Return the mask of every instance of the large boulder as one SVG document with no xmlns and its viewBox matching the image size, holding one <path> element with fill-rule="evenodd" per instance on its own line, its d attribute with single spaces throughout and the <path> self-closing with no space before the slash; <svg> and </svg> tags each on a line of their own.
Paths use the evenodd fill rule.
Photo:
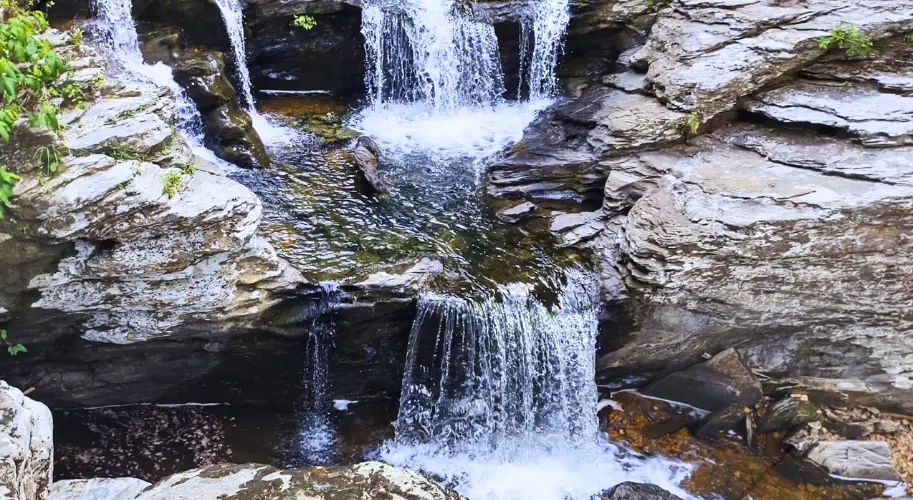
<svg viewBox="0 0 913 500">
<path fill-rule="evenodd" d="M 183 54 L 173 66 L 174 79 L 186 90 L 188 96 L 193 100 L 201 114 L 203 121 L 206 146 L 214 151 L 217 156 L 238 166 L 245 168 L 268 167 L 270 163 L 264 144 L 254 128 L 249 114 L 241 108 L 242 103 L 226 75 L 226 68 L 221 54 L 213 51 L 191 50 Z"/>
<path fill-rule="evenodd" d="M 812 447 L 807 456 L 808 460 L 826 469 L 829 473 L 846 478 L 883 481 L 901 481 L 892 463 L 891 451 L 886 441 L 822 441 Z"/>
<path fill-rule="evenodd" d="M 44 500 L 48 498 L 53 466 L 52 415 L 47 407 L 23 395 L 21 391 L 9 385 L 4 381 L 0 381 L 0 497 L 11 500 Z"/>
<path fill-rule="evenodd" d="M 284 470 L 257 464 L 234 465 L 228 464 L 210 466 L 172 475 L 143 490 L 121 495 L 118 500 L 270 500 L 278 498 L 304 498 L 318 500 L 327 500 L 339 498 L 366 500 L 381 498 L 399 498 L 405 500 L 464 500 L 462 496 L 450 489 L 417 473 L 378 462 L 365 462 L 349 466 L 335 467 L 314 467 Z M 55 488 L 52 500 L 89 500 L 99 497 L 94 496 L 100 485 L 87 482 L 68 482 L 67 487 Z M 108 480 L 107 487 L 124 486 L 123 479 Z"/>
<path fill-rule="evenodd" d="M 706 362 L 686 370 L 671 373 L 646 389 L 647 395 L 669 400 L 680 401 L 705 410 L 713 412 L 733 404 L 737 404 L 750 407 L 757 403 L 763 395 L 760 383 L 743 362 L 738 352 L 734 349 L 727 349 Z"/>
<path fill-rule="evenodd" d="M 124 82 L 109 78 L 96 96 L 80 107 L 64 109 L 58 117 L 65 129 L 40 151 L 58 151 L 59 165 L 55 175 L 41 175 L 35 162 L 8 162 L 17 155 L 36 153 L 26 129 L 20 143 L 0 150 L 3 163 L 15 166 L 22 179 L 16 186 L 9 213 L 25 231 L 0 226 L 1 267 L 19 266 L 0 298 L 14 319 L 8 329 L 33 343 L 52 340 L 64 334 L 80 334 L 84 339 L 117 343 L 130 343 L 169 335 L 180 326 L 194 323 L 244 321 L 277 303 L 304 281 L 300 274 L 278 257 L 274 249 L 256 234 L 263 209 L 255 194 L 201 158 L 196 158 L 174 128 L 176 105 L 170 90 L 145 82 Z M 104 68 L 104 60 L 84 46 L 81 57 L 70 62 L 87 76 L 93 68 Z M 68 319 L 42 324 L 28 313 L 42 309 L 46 318 L 62 312 Z M 64 44 L 67 36 L 55 35 L 54 44 Z"/>
</svg>

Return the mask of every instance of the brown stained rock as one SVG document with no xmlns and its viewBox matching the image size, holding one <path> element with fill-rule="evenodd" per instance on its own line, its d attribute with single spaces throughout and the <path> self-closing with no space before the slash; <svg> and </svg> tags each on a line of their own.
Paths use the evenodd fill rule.
<svg viewBox="0 0 913 500">
<path fill-rule="evenodd" d="M 633 392 L 619 392 L 612 396 L 626 411 L 611 411 L 602 427 L 609 439 L 627 444 L 638 452 L 681 460 L 696 467 L 690 476 L 681 486 L 691 493 L 704 498 L 744 498 L 748 496 L 755 500 L 780 500 L 786 498 L 800 500 L 863 500 L 879 495 L 884 489 L 883 485 L 867 483 L 854 484 L 834 480 L 824 475 L 787 476 L 780 473 L 780 465 L 786 461 L 786 454 L 780 451 L 779 439 L 783 436 L 777 433 L 757 436 L 757 451 L 751 452 L 738 437 L 722 435 L 712 442 L 695 438 L 686 430 L 654 438 L 644 436 L 643 431 L 655 422 L 687 417 L 687 410 L 662 401 L 645 398 Z"/>
</svg>

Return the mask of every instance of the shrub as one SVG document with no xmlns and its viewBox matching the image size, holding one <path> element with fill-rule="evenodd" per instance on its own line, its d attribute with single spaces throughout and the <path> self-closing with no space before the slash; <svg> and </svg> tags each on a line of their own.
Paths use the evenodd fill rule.
<svg viewBox="0 0 913 500">
<path fill-rule="evenodd" d="M 180 187 L 181 179 L 181 173 L 174 171 L 168 171 L 163 176 L 164 180 L 163 193 L 170 199 L 177 193 Z"/>
<path fill-rule="evenodd" d="M 676 127 L 682 135 L 683 139 L 687 141 L 691 137 L 695 136 L 699 130 L 702 123 L 702 115 L 699 111 L 694 111 L 683 117 L 678 119 L 675 123 Z"/>
<path fill-rule="evenodd" d="M 84 34 L 82 29 L 77 27 L 71 32 L 69 38 L 69 42 L 77 49 L 81 49 L 82 45 Z"/>
<path fill-rule="evenodd" d="M 65 64 L 51 48 L 48 41 L 34 36 L 49 27 L 42 12 L 32 12 L 31 14 L 14 17 L 0 24 L 0 102 L 2 106 L 0 113 L 0 138 L 9 143 L 15 121 L 25 112 L 31 124 L 49 128 L 56 131 L 60 128 L 57 118 L 57 107 L 44 101 L 52 83 L 60 77 L 66 70 Z"/>
<path fill-rule="evenodd" d="M 7 170 L 5 166 L 0 166 L 0 219 L 2 219 L 4 215 L 4 206 L 9 207 L 10 199 L 13 193 L 13 189 L 20 178 L 19 176 Z"/>
<path fill-rule="evenodd" d="M 316 20 L 312 16 L 308 15 L 296 15 L 293 20 L 292 23 L 293 26 L 309 30 L 313 29 L 316 25 Z"/>
<path fill-rule="evenodd" d="M 0 339 L 7 347 L 8 353 L 14 356 L 21 352 L 27 352 L 27 349 L 21 344 L 12 344 L 8 339 L 8 333 L 6 330 L 0 329 Z"/>
<path fill-rule="evenodd" d="M 871 53 L 873 46 L 873 41 L 869 36 L 861 32 L 858 26 L 842 23 L 835 28 L 831 30 L 827 36 L 823 37 L 819 40 L 819 45 L 821 49 L 828 50 L 833 47 L 846 51 L 846 55 L 850 57 L 863 57 L 867 56 Z"/>
</svg>

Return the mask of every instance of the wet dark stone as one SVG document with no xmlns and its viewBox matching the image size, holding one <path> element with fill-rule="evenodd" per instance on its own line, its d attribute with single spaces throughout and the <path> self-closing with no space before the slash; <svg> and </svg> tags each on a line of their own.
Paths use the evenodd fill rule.
<svg viewBox="0 0 913 500">
<path fill-rule="evenodd" d="M 358 138 L 353 154 L 357 166 L 362 178 L 362 190 L 369 195 L 384 195 L 389 194 L 389 188 L 378 170 L 378 162 L 382 154 L 376 143 L 368 137 L 364 136 Z"/>
<path fill-rule="evenodd" d="M 625 482 L 616 486 L 608 492 L 601 494 L 598 498 L 606 500 L 682 500 L 677 496 L 672 494 L 658 486 L 654 485 L 630 482 Z"/>
<path fill-rule="evenodd" d="M 720 433 L 735 429 L 739 423 L 745 421 L 746 416 L 745 407 L 737 403 L 733 403 L 713 412 L 699 422 L 694 431 L 695 436 L 706 439 L 714 438 Z"/>
<path fill-rule="evenodd" d="M 277 15 L 273 17 L 256 17 L 249 25 L 249 36 L 247 42 L 250 72 L 253 85 L 255 89 L 288 90 L 325 90 L 343 98 L 360 96 L 364 91 L 364 48 L 362 35 L 360 10 L 353 7 L 344 6 L 339 11 L 324 14 L 314 13 L 316 25 L 310 30 L 291 26 L 293 15 Z"/>
<path fill-rule="evenodd" d="M 225 75 L 225 65 L 222 54 L 214 51 L 191 51 L 184 55 L 173 65 L 172 70 L 175 81 L 184 88 L 188 96 L 193 100 L 200 112 L 204 114 L 234 101 L 236 94 L 235 90 Z M 144 47 L 144 55 L 147 50 L 148 42 Z M 154 37 L 151 41 L 155 41 Z"/>
<path fill-rule="evenodd" d="M 781 430 L 789 430 L 808 422 L 817 419 L 817 407 L 813 404 L 808 402 L 804 402 L 797 398 L 787 397 L 776 402 L 768 409 L 768 413 L 762 417 L 757 428 L 759 433 L 766 433 Z"/>
<path fill-rule="evenodd" d="M 183 51 L 181 33 L 179 29 L 172 27 L 160 27 L 144 33 L 140 33 L 140 46 L 143 57 L 146 63 L 153 64 L 160 62 L 173 67 L 175 63 L 180 57 Z"/>
<path fill-rule="evenodd" d="M 263 144 L 253 127 L 249 115 L 232 103 L 214 109 L 203 115 L 205 138 L 206 146 L 213 150 L 216 155 L 242 168 L 264 168 L 270 166 L 270 161 Z"/>
<path fill-rule="evenodd" d="M 654 439 L 677 432 L 682 429 L 686 428 L 691 421 L 685 417 L 680 417 L 667 420 L 647 426 L 641 432 L 644 437 L 648 439 Z"/>
<path fill-rule="evenodd" d="M 746 406 L 754 406 L 763 396 L 760 384 L 744 363 L 736 350 L 729 349 L 717 355 L 707 362 L 685 370 L 669 374 L 646 389 L 645 394 L 655 397 L 683 402 L 708 411 L 716 411 L 730 404 L 736 403 Z"/>
</svg>

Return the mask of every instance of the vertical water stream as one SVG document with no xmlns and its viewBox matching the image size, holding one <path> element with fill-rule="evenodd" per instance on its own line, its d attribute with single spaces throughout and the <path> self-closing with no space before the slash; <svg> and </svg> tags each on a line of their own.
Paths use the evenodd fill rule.
<svg viewBox="0 0 913 500">
<path fill-rule="evenodd" d="M 139 45 L 138 36 L 132 14 L 132 0 L 93 0 L 92 5 L 97 14 L 95 29 L 102 48 L 115 71 L 119 72 L 128 79 L 148 81 L 171 89 L 177 98 L 177 126 L 179 131 L 195 152 L 213 161 L 218 161 L 215 156 L 203 146 L 203 132 L 202 119 L 195 105 L 187 96 L 183 89 L 174 80 L 170 68 L 162 63 L 151 65 L 145 64 Z"/>
</svg>

